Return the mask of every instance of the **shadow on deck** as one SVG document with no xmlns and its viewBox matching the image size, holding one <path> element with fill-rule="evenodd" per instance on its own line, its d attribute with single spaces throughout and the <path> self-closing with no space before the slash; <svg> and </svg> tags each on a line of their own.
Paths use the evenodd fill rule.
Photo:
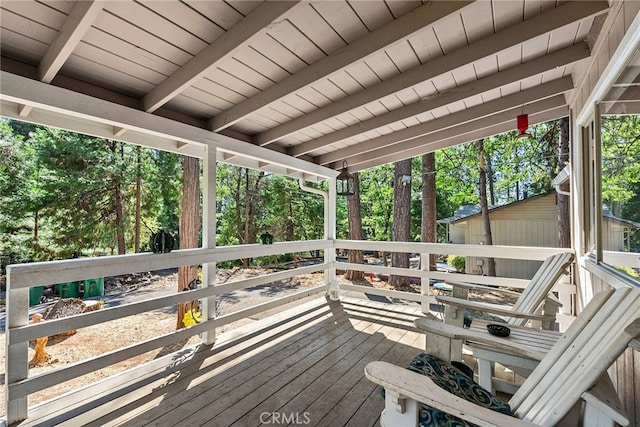
<svg viewBox="0 0 640 427">
<path fill-rule="evenodd" d="M 406 366 L 424 346 L 424 336 L 413 329 L 413 320 L 421 313 L 408 306 L 392 306 L 365 300 L 346 298 L 340 303 L 318 298 L 294 308 L 220 335 L 215 345 L 184 349 L 30 409 L 29 419 L 19 425 L 125 425 L 129 426 L 158 425 L 166 426 L 181 425 L 246 426 L 299 424 L 329 426 L 376 426 L 384 404 L 378 388 L 364 378 L 363 370 L 366 364 L 376 359 Z"/>
</svg>

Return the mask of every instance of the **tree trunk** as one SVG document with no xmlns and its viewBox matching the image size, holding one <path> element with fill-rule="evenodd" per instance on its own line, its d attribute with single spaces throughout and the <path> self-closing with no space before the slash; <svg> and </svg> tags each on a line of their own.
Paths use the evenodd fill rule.
<svg viewBox="0 0 640 427">
<path fill-rule="evenodd" d="M 436 228 L 437 224 L 436 184 L 436 164 L 435 151 L 422 156 L 422 207 L 421 230 L 421 241 L 424 242 L 436 243 L 437 239 L 437 232 Z M 436 254 L 430 253 L 428 262 L 429 266 L 428 270 L 433 272 L 436 268 Z"/>
<path fill-rule="evenodd" d="M 347 205 L 349 229 L 349 239 L 354 240 L 362 240 L 363 238 L 359 186 L 359 175 L 357 172 L 353 174 L 354 178 L 354 194 L 347 197 Z M 348 255 L 348 262 L 351 263 L 363 264 L 364 260 L 363 251 L 350 249 Z M 345 275 L 345 279 L 354 281 L 364 279 L 364 272 L 352 270 L 348 270 Z"/>
<path fill-rule="evenodd" d="M 251 235 L 250 231 L 251 221 L 250 223 L 252 199 L 250 192 L 250 170 L 246 168 L 245 173 L 245 202 L 244 239 L 244 243 L 247 244 L 250 242 L 250 237 Z M 250 258 L 242 258 L 242 265 L 243 269 L 248 269 L 250 261 Z"/>
<path fill-rule="evenodd" d="M 403 181 L 404 176 L 411 177 L 411 159 L 407 159 L 395 163 L 394 190 L 394 209 L 392 235 L 392 241 L 410 241 L 410 228 L 411 182 Z M 409 253 L 392 252 L 392 266 L 399 268 L 409 268 Z M 409 277 L 404 276 L 390 275 L 389 283 L 397 288 L 408 287 L 410 283 Z"/>
<path fill-rule="evenodd" d="M 489 197 L 491 205 L 496 205 L 495 196 L 494 180 L 495 178 L 494 173 L 492 165 L 492 159 L 491 155 L 486 157 L 486 169 L 489 186 Z"/>
<path fill-rule="evenodd" d="M 126 254 L 126 249 L 124 233 L 124 217 L 123 198 L 121 184 L 121 177 L 118 175 L 114 175 L 113 178 L 114 204 L 114 208 L 116 219 L 116 236 L 118 248 L 118 254 Z M 122 143 L 116 142 L 112 142 L 112 150 L 115 159 L 116 156 L 117 148 L 120 147 L 120 151 L 121 161 L 124 154 Z"/>
<path fill-rule="evenodd" d="M 484 140 L 481 139 L 476 142 L 478 148 L 479 156 L 479 184 L 480 202 L 482 214 L 484 233 L 484 245 L 492 245 L 492 237 L 487 200 L 487 189 L 486 180 L 487 180 L 485 163 Z M 487 265 L 487 275 L 492 276 L 496 276 L 495 263 L 494 258 L 488 258 Z"/>
<path fill-rule="evenodd" d="M 199 178 L 200 174 L 199 159 L 192 157 L 183 157 L 182 195 L 180 219 L 180 249 L 198 248 L 198 241 L 200 225 L 200 187 Z M 178 270 L 178 291 L 182 291 L 189 290 L 191 282 L 193 287 L 198 277 L 197 266 L 181 266 Z M 193 301 L 184 303 L 178 305 L 177 330 L 184 327 L 184 315 L 189 312 L 192 308 L 197 310 L 198 306 L 198 301 Z"/>
<path fill-rule="evenodd" d="M 570 248 L 571 244 L 570 213 L 570 199 L 568 195 L 557 194 L 558 215 L 559 247 Z M 568 164 L 570 156 L 569 133 L 569 120 L 567 117 L 560 119 L 560 134 L 559 143 L 558 166 L 558 173 Z M 569 182 L 560 185 L 560 190 L 568 192 L 570 189 Z"/>
<path fill-rule="evenodd" d="M 136 177 L 135 200 L 136 204 L 135 209 L 134 252 L 139 254 L 140 250 L 141 219 L 141 186 L 142 182 L 141 163 L 141 147 L 137 145 L 136 150 Z"/>
</svg>

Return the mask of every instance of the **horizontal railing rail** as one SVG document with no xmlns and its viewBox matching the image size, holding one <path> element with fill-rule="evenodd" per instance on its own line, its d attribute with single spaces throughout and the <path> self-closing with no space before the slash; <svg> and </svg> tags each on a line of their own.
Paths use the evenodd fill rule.
<svg viewBox="0 0 640 427">
<path fill-rule="evenodd" d="M 50 336 L 190 301 L 212 298 L 225 293 L 308 274 L 325 271 L 333 267 L 332 263 L 322 262 L 221 284 L 215 284 L 195 289 L 147 299 L 58 319 L 29 324 L 28 288 L 82 280 L 89 278 L 105 277 L 180 267 L 184 265 L 197 265 L 291 253 L 315 251 L 333 251 L 333 242 L 325 240 L 280 242 L 269 245 L 256 244 L 210 249 L 197 249 L 179 250 L 164 254 L 153 254 L 149 253 L 12 265 L 7 267 L 6 372 L 12 372 L 6 378 L 7 419 L 20 419 L 26 417 L 26 396 L 71 379 L 93 372 L 138 355 L 182 341 L 230 323 L 283 305 L 301 298 L 328 291 L 328 284 L 306 288 L 272 300 L 210 319 L 203 318 L 201 322 L 193 326 L 154 337 L 101 355 L 30 377 L 27 374 L 27 348 L 29 341 L 45 336 Z"/>
<path fill-rule="evenodd" d="M 342 285 L 341 289 L 421 302 L 423 312 L 429 312 L 429 305 L 436 302 L 435 297 L 430 295 L 431 281 L 464 281 L 484 285 L 524 289 L 529 282 L 528 280 L 506 277 L 492 277 L 479 275 L 450 272 L 430 271 L 426 268 L 427 263 L 423 263 L 422 259 L 428 259 L 430 254 L 454 254 L 463 256 L 486 257 L 533 261 L 542 261 L 550 256 L 572 250 L 561 248 L 530 247 L 514 246 L 453 244 L 409 242 L 365 241 L 347 240 L 335 240 L 335 247 L 341 249 L 357 250 L 379 252 L 397 252 L 418 254 L 419 258 L 418 265 L 419 269 L 406 269 L 377 265 L 348 263 L 343 261 L 335 261 L 336 269 L 343 270 L 354 270 L 372 274 L 382 274 L 403 276 L 420 279 L 420 293 L 374 288 L 356 285 Z M 571 295 L 576 293 L 575 284 L 560 282 L 553 289 L 559 293 L 560 300 L 567 306 L 571 306 Z"/>
</svg>

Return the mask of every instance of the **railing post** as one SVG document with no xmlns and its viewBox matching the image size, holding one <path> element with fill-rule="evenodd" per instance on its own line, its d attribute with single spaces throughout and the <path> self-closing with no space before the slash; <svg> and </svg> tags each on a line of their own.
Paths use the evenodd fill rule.
<svg viewBox="0 0 640 427">
<path fill-rule="evenodd" d="M 431 275 L 427 273 L 426 277 L 422 276 L 421 281 L 421 294 L 423 297 L 421 304 L 422 311 L 425 315 L 429 313 L 430 304 L 429 300 L 430 288 L 430 283 Z M 430 272 L 429 260 L 430 258 L 429 253 L 420 253 L 420 267 L 421 271 L 426 272 Z"/>
<path fill-rule="evenodd" d="M 574 271 L 573 267 L 571 265 L 569 268 L 569 274 L 561 276 L 558 283 L 560 286 L 558 294 L 558 299 L 562 305 L 559 309 L 560 314 L 574 316 L 577 314 L 575 308 L 575 302 L 572 293 L 564 291 L 564 286 L 569 286 L 575 284 L 575 281 L 573 277 Z"/>
<path fill-rule="evenodd" d="M 10 385 L 28 378 L 28 342 L 12 344 L 11 329 L 28 324 L 29 294 L 29 288 L 12 289 L 11 282 L 11 266 L 7 266 L 6 280 L 6 311 L 7 315 L 5 328 L 6 332 L 5 337 L 6 341 L 5 346 L 5 401 L 7 425 L 11 425 L 27 418 L 28 401 L 26 396 L 15 396 Z"/>
</svg>

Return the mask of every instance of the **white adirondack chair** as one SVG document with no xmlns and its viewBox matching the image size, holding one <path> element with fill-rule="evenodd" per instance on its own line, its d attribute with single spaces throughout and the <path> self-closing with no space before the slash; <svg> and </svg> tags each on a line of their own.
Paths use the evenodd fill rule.
<svg viewBox="0 0 640 427">
<path fill-rule="evenodd" d="M 625 288 L 598 293 L 547 354 L 543 355 L 531 348 L 513 348 L 516 352 L 540 359 L 540 363 L 508 402 L 515 417 L 505 415 L 467 401 L 440 388 L 428 377 L 385 362 L 372 362 L 365 367 L 365 374 L 367 378 L 385 388 L 385 408 L 381 417 L 382 424 L 388 427 L 417 426 L 422 403 L 469 422 L 484 426 L 576 425 L 581 420 L 584 426 L 613 426 L 614 422 L 626 426 L 628 422 L 614 391 L 606 371 L 625 349 L 631 340 L 640 335 L 640 288 Z M 499 345 L 509 348 L 509 339 L 498 340 Z M 461 339 L 473 338 L 460 336 Z"/>
<path fill-rule="evenodd" d="M 453 286 L 453 297 L 443 296 L 435 297 L 440 302 L 445 304 L 445 323 L 463 327 L 464 316 L 464 309 L 479 312 L 494 314 L 504 318 L 508 324 L 523 326 L 530 320 L 546 329 L 553 329 L 555 323 L 556 313 L 561 304 L 550 292 L 562 275 L 566 273 L 574 258 L 573 253 L 569 252 L 564 252 L 549 257 L 544 261 L 522 293 L 510 291 L 462 282 L 452 281 L 446 281 Z M 486 290 L 513 296 L 517 296 L 517 300 L 512 307 L 499 306 L 495 304 L 486 304 L 467 300 L 469 290 Z"/>
</svg>

